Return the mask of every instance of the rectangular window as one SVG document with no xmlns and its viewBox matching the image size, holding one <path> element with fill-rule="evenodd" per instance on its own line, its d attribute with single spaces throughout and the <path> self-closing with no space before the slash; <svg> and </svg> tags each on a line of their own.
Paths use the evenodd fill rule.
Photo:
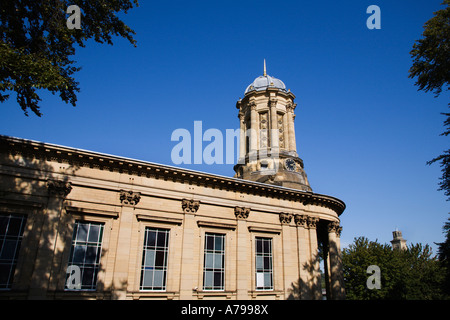
<svg viewBox="0 0 450 320">
<path fill-rule="evenodd" d="M 26 216 L 18 215 L 7 215 L 1 214 L 0 217 L 0 289 L 10 289 L 12 285 L 16 266 L 26 221 Z"/>
<path fill-rule="evenodd" d="M 224 276 L 225 272 L 224 268 L 225 248 L 225 234 L 220 234 L 206 233 L 205 236 L 204 257 L 203 284 L 203 290 L 224 290 Z"/>
<path fill-rule="evenodd" d="M 145 235 L 142 262 L 141 277 L 140 290 L 166 290 L 166 281 L 169 244 L 169 234 L 170 230 L 151 228 L 147 227 L 145 230 Z"/>
<path fill-rule="evenodd" d="M 69 258 L 68 269 L 75 272 L 67 272 L 66 284 L 65 289 L 76 290 L 96 290 L 97 278 L 100 267 L 100 263 L 102 240 L 104 224 L 100 223 L 86 222 L 76 221 L 74 228 L 72 240 L 72 244 Z"/>
<path fill-rule="evenodd" d="M 256 290 L 273 290 L 273 278 L 272 255 L 272 238 L 265 238 L 255 237 L 256 247 L 256 259 L 255 263 L 256 269 Z"/>
</svg>

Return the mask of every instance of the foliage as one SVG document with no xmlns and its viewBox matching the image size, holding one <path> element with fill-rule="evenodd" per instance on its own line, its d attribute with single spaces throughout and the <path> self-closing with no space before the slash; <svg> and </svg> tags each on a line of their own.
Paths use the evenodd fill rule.
<svg viewBox="0 0 450 320">
<path fill-rule="evenodd" d="M 0 103 L 8 99 L 11 92 L 16 92 L 18 103 L 27 116 L 30 108 L 36 115 L 41 116 L 40 108 L 38 104 L 41 99 L 38 94 L 38 90 L 42 89 L 47 90 L 54 94 L 58 93 L 62 100 L 75 106 L 77 99 L 76 93 L 80 91 L 78 82 L 72 76 L 81 69 L 75 66 L 75 61 L 71 58 L 75 53 L 75 46 L 84 47 L 87 40 L 94 38 L 95 42 L 113 44 L 111 36 L 120 36 L 126 39 L 134 45 L 136 41 L 132 37 L 136 33 L 115 15 L 120 12 L 126 13 L 134 5 L 138 6 L 137 0 L 98 0 L 94 1 L 84 0 L 9 0 L 0 2 Z M 81 29 L 68 29 L 66 22 L 69 15 L 65 12 L 70 5 L 77 5 L 81 10 Z"/>
<path fill-rule="evenodd" d="M 444 0 L 442 4 L 447 7 L 434 13 L 434 17 L 427 21 L 424 26 L 423 38 L 415 42 L 410 53 L 413 59 L 413 64 L 409 71 L 409 78 L 417 78 L 416 84 L 420 90 L 434 92 L 436 96 L 439 96 L 443 90 L 449 90 L 450 84 L 450 0 Z M 450 201 L 450 149 L 427 163 L 439 162 L 442 169 L 442 174 L 439 185 L 439 190 L 443 190 Z M 444 122 L 444 126 L 450 127 L 450 113 L 441 113 L 448 118 Z M 448 130 L 441 135 L 446 136 L 450 134 L 450 130 Z"/>
<path fill-rule="evenodd" d="M 446 296 L 442 293 L 441 286 L 444 278 L 443 269 L 436 257 L 432 257 L 432 251 L 428 245 L 422 246 L 421 244 L 411 245 L 406 250 L 393 250 L 390 245 L 370 241 L 364 237 L 359 237 L 347 248 L 342 251 L 342 258 L 346 295 L 347 299 L 362 300 L 382 299 L 387 300 L 397 299 L 416 300 L 442 299 Z M 381 289 L 368 289 L 366 283 L 371 274 L 365 272 L 370 265 L 377 265 L 381 271 Z"/>
</svg>

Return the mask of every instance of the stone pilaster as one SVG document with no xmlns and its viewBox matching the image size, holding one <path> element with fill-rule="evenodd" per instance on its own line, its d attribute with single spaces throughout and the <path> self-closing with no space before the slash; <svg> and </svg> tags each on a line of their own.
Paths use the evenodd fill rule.
<svg viewBox="0 0 450 320">
<path fill-rule="evenodd" d="M 345 299 L 345 294 L 344 289 L 342 263 L 340 249 L 340 236 L 342 229 L 338 221 L 333 221 L 328 224 L 329 259 L 330 282 L 331 296 L 331 300 Z"/>
<path fill-rule="evenodd" d="M 247 219 L 250 213 L 250 209 L 241 207 L 235 207 L 235 214 L 237 221 L 237 228 L 236 232 L 237 238 L 237 248 L 236 271 L 236 275 L 237 279 L 236 284 L 236 292 L 238 300 L 243 300 L 248 299 L 248 290 L 250 285 L 251 273 L 251 268 L 249 268 L 249 263 L 248 258 L 251 252 L 249 244 L 251 243 L 250 236 L 247 225 Z"/>
<path fill-rule="evenodd" d="M 197 286 L 197 272 L 194 258 L 196 257 L 195 248 L 195 232 L 197 229 L 195 218 L 195 214 L 198 210 L 200 205 L 199 201 L 188 199 L 183 199 L 181 205 L 184 213 L 183 230 L 182 252 L 181 257 L 181 268 L 180 291 L 180 299 L 193 299 L 193 288 Z"/>
<path fill-rule="evenodd" d="M 286 106 L 287 111 L 287 115 L 289 142 L 289 151 L 292 151 L 297 152 L 295 135 L 294 116 L 294 110 L 296 106 L 297 105 L 291 103 Z"/>
<path fill-rule="evenodd" d="M 118 239 L 116 253 L 114 265 L 114 271 L 113 282 L 114 294 L 120 299 L 125 299 L 126 297 L 129 273 L 129 264 L 132 234 L 133 230 L 134 213 L 135 207 L 139 202 L 141 198 L 140 192 L 134 192 L 130 190 L 119 190 L 119 199 L 121 206 L 120 218 L 118 235 Z"/>
<path fill-rule="evenodd" d="M 63 202 L 72 189 L 71 183 L 67 181 L 52 179 L 47 180 L 48 197 L 47 204 L 44 210 L 40 226 L 34 226 L 40 228 L 39 240 L 39 244 L 36 256 L 34 269 L 31 278 L 29 294 L 29 299 L 46 299 L 52 273 L 58 272 L 60 270 L 53 270 L 52 262 L 54 261 L 55 247 L 58 236 L 59 225 L 61 222 L 61 215 Z"/>
</svg>

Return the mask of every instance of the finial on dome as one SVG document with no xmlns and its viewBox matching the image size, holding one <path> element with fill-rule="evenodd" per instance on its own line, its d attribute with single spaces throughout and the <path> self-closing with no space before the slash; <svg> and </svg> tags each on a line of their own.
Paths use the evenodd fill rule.
<svg viewBox="0 0 450 320">
<path fill-rule="evenodd" d="M 266 62 L 264 58 L 264 69 L 263 76 L 267 76 L 266 69 Z"/>
</svg>

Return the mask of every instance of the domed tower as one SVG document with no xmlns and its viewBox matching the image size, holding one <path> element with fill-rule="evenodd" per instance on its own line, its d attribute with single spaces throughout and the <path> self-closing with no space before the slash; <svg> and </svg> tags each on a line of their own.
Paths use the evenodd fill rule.
<svg viewBox="0 0 450 320">
<path fill-rule="evenodd" d="M 297 153 L 294 124 L 296 103 L 294 103 L 295 95 L 286 88 L 285 84 L 279 79 L 267 75 L 265 60 L 263 75 L 256 78 L 247 88 L 243 99 L 237 101 L 236 107 L 239 111 L 240 127 L 240 142 L 239 161 L 234 167 L 235 177 L 255 181 L 308 191 L 313 191 L 309 185 L 302 160 Z"/>
</svg>

